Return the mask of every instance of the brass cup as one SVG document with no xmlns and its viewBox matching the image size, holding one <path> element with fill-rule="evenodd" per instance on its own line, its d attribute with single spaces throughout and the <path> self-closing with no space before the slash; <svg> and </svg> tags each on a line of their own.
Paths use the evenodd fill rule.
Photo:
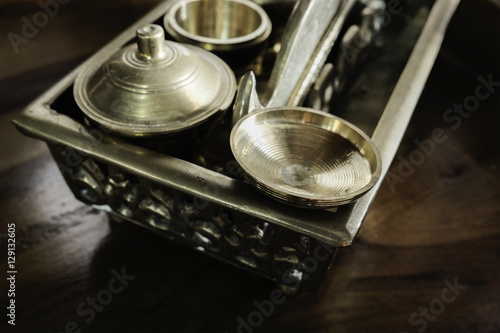
<svg viewBox="0 0 500 333">
<path fill-rule="evenodd" d="M 176 2 L 164 16 L 164 25 L 168 34 L 176 41 L 201 47 L 218 55 L 230 65 L 234 65 L 234 61 L 238 63 L 253 61 L 262 49 L 272 30 L 272 24 L 266 12 L 258 5 L 251 1 L 245 0 L 184 0 Z"/>
</svg>

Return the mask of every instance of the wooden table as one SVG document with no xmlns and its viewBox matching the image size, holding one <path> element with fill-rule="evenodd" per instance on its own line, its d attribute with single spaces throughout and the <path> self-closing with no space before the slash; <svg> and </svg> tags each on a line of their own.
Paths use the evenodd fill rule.
<svg viewBox="0 0 500 333">
<path fill-rule="evenodd" d="M 500 118 L 500 88 L 498 83 L 482 88 L 478 76 L 500 82 L 498 3 L 492 0 L 464 0 L 451 25 L 442 50 L 390 171 L 394 178 L 383 183 L 359 236 L 352 247 L 341 249 L 324 283 L 316 293 L 281 297 L 271 307 L 268 300 L 276 287 L 272 283 L 184 248 L 131 224 L 110 223 L 106 215 L 77 201 L 66 186 L 44 143 L 22 136 L 9 122 L 16 113 L 75 66 L 152 7 L 158 1 L 73 1 L 58 7 L 58 13 L 15 51 L 6 37 L 10 31 L 21 35 L 25 18 L 30 19 L 42 9 L 34 2 L 0 1 L 1 58 L 0 63 L 0 214 L 1 266 L 0 270 L 1 332 L 370 332 L 500 332 Z M 15 327 L 7 323 L 8 290 L 7 241 L 9 224 L 15 224 L 16 253 L 15 302 Z M 453 114 L 446 110 L 465 103 L 472 112 Z M 431 142 L 432 132 L 442 130 L 446 139 Z M 410 170 L 404 169 L 406 163 L 418 164 Z M 479 95 L 484 97 L 476 106 L 473 99 Z"/>
</svg>

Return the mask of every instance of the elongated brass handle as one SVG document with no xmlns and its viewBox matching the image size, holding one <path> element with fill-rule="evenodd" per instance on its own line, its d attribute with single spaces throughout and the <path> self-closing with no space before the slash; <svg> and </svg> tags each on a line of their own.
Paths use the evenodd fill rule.
<svg viewBox="0 0 500 333">
<path fill-rule="evenodd" d="M 356 1 L 352 0 L 300 0 L 295 7 L 286 25 L 281 48 L 274 66 L 265 92 L 260 101 L 256 91 L 255 77 L 253 73 L 248 73 L 243 76 L 240 82 L 233 110 L 233 125 L 248 113 L 263 107 L 297 106 L 301 104 L 309 88 L 317 78 L 338 36 L 348 14 Z"/>
<path fill-rule="evenodd" d="M 357 1 L 351 0 L 300 0 L 295 7 L 287 24 L 282 40 L 282 44 L 267 87 L 262 100 L 263 104 L 269 107 L 286 106 L 296 106 L 302 103 L 310 87 L 316 79 L 340 33 L 342 27 L 348 14 Z"/>
</svg>

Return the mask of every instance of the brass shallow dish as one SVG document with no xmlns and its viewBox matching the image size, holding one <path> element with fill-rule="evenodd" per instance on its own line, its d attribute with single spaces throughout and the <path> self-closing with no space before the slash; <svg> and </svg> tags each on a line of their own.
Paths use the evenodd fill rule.
<svg viewBox="0 0 500 333">
<path fill-rule="evenodd" d="M 248 181 L 272 197 L 297 206 L 313 208 L 328 208 L 355 201 L 375 185 L 381 174 L 381 156 L 369 137 L 356 127 L 344 120 L 330 114 L 302 107 L 286 108 L 278 107 L 253 112 L 242 118 L 234 127 L 231 134 L 231 148 Z"/>
</svg>

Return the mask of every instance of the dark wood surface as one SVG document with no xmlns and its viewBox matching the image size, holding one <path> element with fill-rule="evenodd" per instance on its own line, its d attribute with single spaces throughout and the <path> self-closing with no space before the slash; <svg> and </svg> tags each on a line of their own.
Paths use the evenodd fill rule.
<svg viewBox="0 0 500 333">
<path fill-rule="evenodd" d="M 442 129 L 446 136 L 411 174 L 392 186 L 385 180 L 353 246 L 340 250 L 321 288 L 315 293 L 289 297 L 253 328 L 240 326 L 238 317 L 258 321 L 256 302 L 265 302 L 275 288 L 272 283 L 179 246 L 133 225 L 109 223 L 107 216 L 77 201 L 66 186 L 44 143 L 22 136 L 9 121 L 28 103 L 153 6 L 157 1 L 117 1 L 99 2 L 74 0 L 66 5 L 26 44 L 21 44 L 16 55 L 6 37 L 8 32 L 21 32 L 24 17 L 30 17 L 40 9 L 34 2 L 0 1 L 0 102 L 0 235 L 1 245 L 0 268 L 1 332 L 263 332 L 500 332 L 500 86 L 458 125 L 443 119 L 446 110 L 474 95 L 479 75 L 500 82 L 499 24 L 500 10 L 493 1 L 464 1 L 453 21 L 441 52 L 398 153 L 406 161 L 418 147 L 415 140 L 426 141 L 435 129 Z M 16 223 L 16 326 L 7 324 L 7 225 Z M 88 300 L 105 294 L 114 275 L 122 272 L 134 277 L 91 319 L 89 314 L 81 315 L 77 309 Z M 397 158 L 389 170 L 397 176 L 402 162 Z"/>
</svg>

